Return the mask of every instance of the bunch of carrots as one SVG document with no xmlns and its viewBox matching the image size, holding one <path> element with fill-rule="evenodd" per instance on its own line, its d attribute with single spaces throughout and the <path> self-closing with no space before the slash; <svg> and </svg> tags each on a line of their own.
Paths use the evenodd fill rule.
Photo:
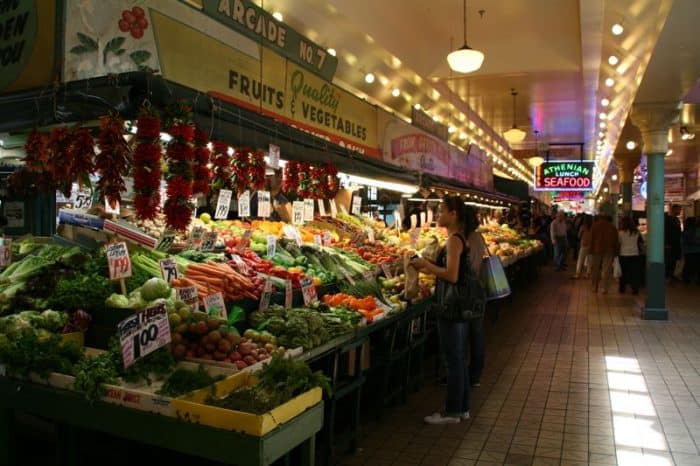
<svg viewBox="0 0 700 466">
<path fill-rule="evenodd" d="M 384 311 L 377 308 L 377 304 L 375 298 L 371 296 L 359 299 L 347 294 L 339 293 L 332 295 L 324 295 L 322 299 L 324 303 L 331 307 L 347 307 L 355 310 L 366 318 L 367 322 L 371 323 L 375 317 L 383 313 Z"/>
<path fill-rule="evenodd" d="M 247 277 L 237 272 L 227 264 L 218 263 L 210 261 L 206 263 L 193 263 L 188 266 L 184 277 L 172 281 L 172 286 L 177 287 L 196 286 L 200 299 L 220 291 L 226 301 L 235 301 L 247 298 L 259 300 L 266 280 L 259 276 L 253 278 Z"/>
</svg>

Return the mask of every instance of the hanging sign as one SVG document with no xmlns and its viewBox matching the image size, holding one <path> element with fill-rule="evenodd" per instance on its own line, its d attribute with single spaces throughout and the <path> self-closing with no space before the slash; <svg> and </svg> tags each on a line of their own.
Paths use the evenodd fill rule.
<svg viewBox="0 0 700 466">
<path fill-rule="evenodd" d="M 326 215 L 325 204 L 323 199 L 319 199 L 317 200 L 318 204 L 319 214 L 321 217 L 325 217 Z"/>
<path fill-rule="evenodd" d="M 175 288 L 176 292 L 176 300 L 181 301 L 190 306 L 195 313 L 199 310 L 199 303 L 198 290 L 196 286 L 190 286 L 188 287 L 181 287 Z"/>
<path fill-rule="evenodd" d="M 269 258 L 273 257 L 276 253 L 276 239 L 277 239 L 275 235 L 268 235 L 267 238 L 267 257 Z"/>
<path fill-rule="evenodd" d="M 136 313 L 119 322 L 117 326 L 117 332 L 119 336 L 123 362 L 125 369 L 141 358 L 155 351 L 171 342 L 171 336 L 167 310 L 165 303 L 161 303 L 157 305 Z"/>
<path fill-rule="evenodd" d="M 361 205 L 362 201 L 361 197 L 357 196 L 353 196 L 351 211 L 352 215 L 360 216 L 361 214 Z"/>
<path fill-rule="evenodd" d="M 258 211 L 257 213 L 258 217 L 265 218 L 270 217 L 271 213 L 271 209 L 270 192 L 268 191 L 258 191 L 257 199 L 258 199 L 257 205 Z"/>
<path fill-rule="evenodd" d="M 593 179 L 594 161 L 586 160 L 582 161 L 556 161 L 544 162 L 534 169 L 535 173 L 535 185 L 534 189 L 537 191 L 589 191 L 593 189 Z"/>
<path fill-rule="evenodd" d="M 9 266 L 12 262 L 12 238 L 2 238 L 0 246 L 0 267 L 5 267 Z"/>
<path fill-rule="evenodd" d="M 280 147 L 271 143 L 269 146 L 268 159 L 268 164 L 271 168 L 275 169 L 279 169 L 280 151 Z"/>
<path fill-rule="evenodd" d="M 127 247 L 125 242 L 119 242 L 108 244 L 105 247 L 108 264 L 110 279 L 115 280 L 123 279 L 131 277 L 132 273 L 132 266 Z"/>
<path fill-rule="evenodd" d="M 179 272 L 177 266 L 177 262 L 172 258 L 166 258 L 159 261 L 161 272 L 162 277 L 167 283 L 171 283 L 172 280 L 179 278 Z"/>
<path fill-rule="evenodd" d="M 332 218 L 336 218 L 338 213 L 336 204 L 335 199 L 331 199 L 329 202 L 331 211 L 331 214 Z"/>
<path fill-rule="evenodd" d="M 293 201 L 293 213 L 292 220 L 294 225 L 304 225 L 304 210 L 305 210 L 303 201 Z"/>
<path fill-rule="evenodd" d="M 238 216 L 242 218 L 250 217 L 250 191 L 246 190 L 239 196 L 238 201 Z"/>
<path fill-rule="evenodd" d="M 219 192 L 214 218 L 217 219 L 227 219 L 230 209 L 230 205 L 232 197 L 232 190 L 221 189 Z"/>
<path fill-rule="evenodd" d="M 227 317 L 227 312 L 223 296 L 221 292 L 217 292 L 209 295 L 204 298 L 204 303 L 205 311 L 209 316 L 213 317 L 217 317 L 226 321 Z"/>
<path fill-rule="evenodd" d="M 304 199 L 304 221 L 307 222 L 312 222 L 314 219 L 314 200 L 312 199 Z"/>
</svg>

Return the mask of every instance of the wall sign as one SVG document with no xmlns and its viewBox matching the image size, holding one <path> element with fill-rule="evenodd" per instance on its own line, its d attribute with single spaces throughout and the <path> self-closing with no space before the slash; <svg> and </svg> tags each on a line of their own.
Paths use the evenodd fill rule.
<svg viewBox="0 0 700 466">
<path fill-rule="evenodd" d="M 554 161 L 546 162 L 535 168 L 535 190 L 540 191 L 589 191 L 593 189 L 593 177 L 594 161 L 584 160 L 586 161 Z"/>
<path fill-rule="evenodd" d="M 18 1 L 0 2 L 0 90 L 2 90 L 17 79 L 20 75 L 33 51 L 37 33 L 37 7 L 34 0 Z"/>
</svg>

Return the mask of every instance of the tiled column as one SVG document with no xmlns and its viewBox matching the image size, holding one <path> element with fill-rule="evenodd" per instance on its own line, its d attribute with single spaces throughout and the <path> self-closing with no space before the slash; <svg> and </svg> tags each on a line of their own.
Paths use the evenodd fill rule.
<svg viewBox="0 0 700 466">
<path fill-rule="evenodd" d="M 619 137 L 617 146 L 614 153 L 614 158 L 619 174 L 620 188 L 620 192 L 623 201 L 622 206 L 622 216 L 630 216 L 632 209 L 632 186 L 634 175 L 634 171 L 639 164 L 641 159 L 642 136 L 638 128 L 628 119 Z M 631 141 L 634 146 L 627 146 Z"/>
</svg>

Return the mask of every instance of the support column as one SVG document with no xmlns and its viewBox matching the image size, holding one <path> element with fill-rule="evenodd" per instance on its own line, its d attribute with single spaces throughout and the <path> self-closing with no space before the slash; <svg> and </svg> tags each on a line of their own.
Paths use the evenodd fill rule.
<svg viewBox="0 0 700 466">
<path fill-rule="evenodd" d="M 631 215 L 632 209 L 632 182 L 620 183 L 620 189 L 622 200 L 622 215 L 626 217 Z"/>
<path fill-rule="evenodd" d="M 620 185 L 620 193 L 623 200 L 622 209 L 622 216 L 630 216 L 632 209 L 632 186 L 634 175 L 634 171 L 639 164 L 641 159 L 642 135 L 639 129 L 628 119 L 623 128 L 613 155 L 618 170 Z"/>
<path fill-rule="evenodd" d="M 641 127 L 644 144 L 644 152 L 647 156 L 647 223 L 648 227 L 646 277 L 647 297 L 642 314 L 642 319 L 653 320 L 668 320 L 668 310 L 666 306 L 666 289 L 664 255 L 664 169 L 665 155 L 668 149 L 668 131 L 677 114 L 677 109 L 671 105 L 638 105 L 633 108 L 634 117 Z"/>
</svg>

